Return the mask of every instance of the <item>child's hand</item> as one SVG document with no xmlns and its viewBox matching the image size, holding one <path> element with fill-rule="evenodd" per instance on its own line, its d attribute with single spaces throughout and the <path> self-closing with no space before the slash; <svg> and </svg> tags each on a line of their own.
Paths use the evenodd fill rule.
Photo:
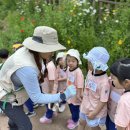
<svg viewBox="0 0 130 130">
<path fill-rule="evenodd" d="M 77 101 L 78 99 L 81 103 L 82 101 L 82 96 L 80 95 L 76 95 Z"/>
<path fill-rule="evenodd" d="M 92 111 L 87 114 L 87 115 L 89 119 L 93 120 L 96 116 L 95 112 L 93 111 Z"/>
</svg>

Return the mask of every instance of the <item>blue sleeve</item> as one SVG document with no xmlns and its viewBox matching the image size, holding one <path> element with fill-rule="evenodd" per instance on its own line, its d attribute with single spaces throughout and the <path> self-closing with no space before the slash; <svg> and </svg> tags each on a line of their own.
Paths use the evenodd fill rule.
<svg viewBox="0 0 130 130">
<path fill-rule="evenodd" d="M 41 93 L 40 87 L 38 79 L 38 72 L 32 67 L 25 67 L 18 69 L 16 72 L 16 74 L 20 80 L 29 96 L 34 103 L 43 103 L 45 104 L 59 102 L 60 100 L 60 96 L 59 92 L 58 94 L 45 94 Z"/>
</svg>

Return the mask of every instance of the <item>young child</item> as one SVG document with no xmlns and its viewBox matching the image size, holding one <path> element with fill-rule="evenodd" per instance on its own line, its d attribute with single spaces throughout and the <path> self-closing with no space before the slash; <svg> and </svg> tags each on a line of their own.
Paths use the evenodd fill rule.
<svg viewBox="0 0 130 130">
<path fill-rule="evenodd" d="M 41 85 L 43 94 L 44 93 L 52 93 L 54 88 L 53 89 L 54 85 L 54 82 L 56 78 L 56 68 L 54 63 L 51 59 L 50 61 L 45 61 L 46 66 L 43 66 L 43 70 L 45 78 L 44 77 L 44 81 Z M 54 114 L 54 113 L 50 104 L 46 104 L 46 110 L 47 108 L 45 115 L 44 113 L 43 117 L 40 118 L 40 123 L 45 124 L 53 123 L 52 122 L 52 118 Z"/>
<path fill-rule="evenodd" d="M 115 126 L 114 119 L 115 115 L 118 102 L 121 96 L 124 92 L 124 89 L 117 89 L 113 83 L 113 82 L 110 76 L 109 80 L 110 84 L 110 94 L 108 102 L 108 113 L 106 121 L 106 130 L 117 130 Z M 118 62 L 117 63 L 118 65 Z"/>
<path fill-rule="evenodd" d="M 91 128 L 91 130 L 101 130 L 100 125 L 105 125 L 107 113 L 107 100 L 108 102 L 110 88 L 109 81 L 106 71 L 108 68 L 107 63 L 109 59 L 109 54 L 105 48 L 101 47 L 93 47 L 88 53 L 83 55 L 84 58 L 88 60 L 88 73 L 86 77 L 85 86 L 84 92 L 83 99 L 80 110 L 80 123 L 78 129 L 79 130 L 85 130 L 86 125 L 87 126 Z"/>
<path fill-rule="evenodd" d="M 71 114 L 71 118 L 69 120 L 68 118 L 67 124 L 67 128 L 69 129 L 73 129 L 77 127 L 78 126 L 79 116 L 80 110 L 79 110 L 82 99 L 83 90 L 84 84 L 84 77 L 82 72 L 80 68 L 79 69 L 79 64 L 81 64 L 80 55 L 78 51 L 79 50 L 71 49 L 69 51 L 68 49 L 67 56 L 67 66 L 68 66 L 67 70 L 66 74 L 67 72 L 67 86 L 71 85 L 72 84 L 76 86 L 76 96 L 68 100 L 68 102 Z"/>
<path fill-rule="evenodd" d="M 9 51 L 7 49 L 3 48 L 1 49 L 0 50 L 0 61 L 1 59 L 0 67 L 0 71 L 4 63 L 9 56 Z M 1 108 L 0 109 L 0 114 L 3 114 L 3 112 Z"/>
<path fill-rule="evenodd" d="M 56 61 L 56 66 L 57 64 L 56 71 L 56 75 L 57 79 L 56 77 L 57 81 L 56 84 L 58 84 L 54 86 L 58 86 L 56 89 L 57 92 L 63 92 L 66 88 L 67 87 L 66 82 L 67 79 L 66 74 L 66 67 L 65 63 L 66 65 L 65 58 L 65 52 L 60 52 L 57 54 Z M 59 112 L 63 112 L 65 110 L 65 106 L 66 102 L 65 101 L 58 104 L 58 110 Z"/>
<path fill-rule="evenodd" d="M 116 123 L 117 130 L 130 130 L 130 58 L 123 58 L 125 59 L 121 59 L 121 60 L 114 63 L 112 65 L 110 68 L 111 75 L 113 83 L 114 83 L 115 87 L 117 87 L 117 89 L 125 89 L 124 93 L 121 97 L 118 103 L 116 112 L 114 122 L 115 120 L 115 125 Z"/>
</svg>

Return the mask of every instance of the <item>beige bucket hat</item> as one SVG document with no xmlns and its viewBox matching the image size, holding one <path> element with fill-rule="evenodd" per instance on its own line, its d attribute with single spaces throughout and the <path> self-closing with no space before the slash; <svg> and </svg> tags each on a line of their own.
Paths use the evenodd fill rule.
<svg viewBox="0 0 130 130">
<path fill-rule="evenodd" d="M 39 26 L 35 28 L 33 35 L 33 37 L 29 37 L 24 40 L 23 45 L 27 48 L 34 51 L 38 52 L 42 52 L 44 53 L 48 52 L 52 52 L 60 50 L 64 50 L 67 48 L 65 47 L 58 42 L 58 40 L 57 31 L 54 29 L 50 27 L 46 26 Z"/>
</svg>

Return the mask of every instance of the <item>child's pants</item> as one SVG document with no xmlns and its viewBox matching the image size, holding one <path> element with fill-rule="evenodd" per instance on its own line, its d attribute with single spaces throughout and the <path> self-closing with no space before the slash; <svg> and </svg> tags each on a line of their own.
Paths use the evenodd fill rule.
<svg viewBox="0 0 130 130">
<path fill-rule="evenodd" d="M 63 101 L 59 103 L 59 107 L 60 107 L 64 104 L 66 104 L 66 101 Z"/>
<path fill-rule="evenodd" d="M 79 114 L 80 112 L 79 107 L 81 106 L 77 105 L 69 104 L 69 108 L 72 116 L 72 120 L 75 122 L 77 122 L 79 119 Z"/>
<path fill-rule="evenodd" d="M 47 109 L 46 113 L 46 117 L 49 119 L 51 119 L 53 116 L 53 111 L 52 110 L 48 108 L 48 104 L 46 104 L 46 109 Z"/>
<path fill-rule="evenodd" d="M 117 130 L 115 127 L 115 125 L 111 120 L 109 116 L 110 115 L 107 115 L 106 124 L 106 130 Z"/>
<path fill-rule="evenodd" d="M 29 98 L 25 103 L 26 106 L 29 112 L 33 112 L 34 111 L 33 104 L 32 100 Z"/>
</svg>

